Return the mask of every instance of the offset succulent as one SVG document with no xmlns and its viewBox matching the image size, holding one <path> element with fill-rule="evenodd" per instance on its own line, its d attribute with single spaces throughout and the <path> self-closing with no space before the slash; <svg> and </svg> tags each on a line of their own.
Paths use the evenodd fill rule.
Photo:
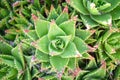
<svg viewBox="0 0 120 80">
<path fill-rule="evenodd" d="M 22 49 L 23 49 L 23 45 L 22 47 L 21 44 L 18 45 L 14 48 L 5 41 L 4 39 L 0 38 L 0 79 L 3 80 L 31 80 L 31 77 L 33 76 L 31 76 L 29 68 L 27 64 L 25 64 L 25 63 L 26 57 L 25 59 Z"/>
<path fill-rule="evenodd" d="M 81 62 L 79 63 L 80 64 L 80 70 L 78 71 L 78 75 L 77 75 L 76 80 L 90 80 L 91 79 L 91 80 L 105 80 L 107 78 L 106 75 L 107 75 L 107 71 L 106 71 L 106 62 L 105 61 L 101 61 L 100 65 L 97 65 L 94 58 L 92 56 L 91 59 L 90 58 L 88 62 L 85 62 L 85 63 L 84 62 Z M 83 67 L 84 64 L 86 65 Z M 87 63 L 87 64 L 86 64 Z"/>
<path fill-rule="evenodd" d="M 98 49 L 99 59 L 101 60 L 105 60 L 107 64 L 107 71 L 110 73 L 112 74 L 109 74 L 109 76 L 114 76 L 114 70 L 116 70 L 116 68 L 119 69 L 119 65 L 120 57 L 119 58 L 120 45 L 119 41 L 120 37 L 120 32 L 112 30 L 106 30 L 108 31 L 104 32 L 104 35 L 100 38 L 99 38 L 98 42 L 99 46 Z M 115 79 L 119 79 L 119 76 L 120 74 L 116 73 L 118 74 L 115 78 L 113 77 L 112 80 L 113 78 Z M 120 71 L 115 71 L 118 72 Z"/>
<path fill-rule="evenodd" d="M 115 1 L 111 0 L 66 0 L 68 4 L 74 8 L 76 10 L 81 13 L 80 15 L 83 22 L 85 26 L 89 29 L 93 27 L 95 27 L 99 25 L 100 24 L 104 26 L 111 26 L 113 25 L 112 21 L 115 20 L 116 20 L 120 19 L 120 16 L 119 11 L 120 7 L 119 3 L 120 5 L 120 0 L 113 0 Z"/>
</svg>

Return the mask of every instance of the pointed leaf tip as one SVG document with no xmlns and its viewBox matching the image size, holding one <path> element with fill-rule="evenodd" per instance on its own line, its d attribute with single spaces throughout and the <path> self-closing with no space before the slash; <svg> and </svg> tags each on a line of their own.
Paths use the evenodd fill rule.
<svg viewBox="0 0 120 80">
<path fill-rule="evenodd" d="M 63 10 L 64 13 L 68 13 L 68 6 L 65 6 L 65 8 Z"/>
<path fill-rule="evenodd" d="M 28 33 L 30 31 L 27 29 L 23 31 L 26 33 Z"/>
<path fill-rule="evenodd" d="M 51 5 L 50 9 L 50 13 L 54 8 L 54 7 L 55 6 Z"/>
<path fill-rule="evenodd" d="M 32 18 L 35 22 L 38 18 L 36 15 L 32 14 L 30 15 L 32 15 Z"/>
<path fill-rule="evenodd" d="M 70 0 L 66 0 L 67 3 L 70 3 Z"/>
<path fill-rule="evenodd" d="M 71 17 L 71 20 L 77 21 L 78 19 L 78 15 Z"/>
</svg>

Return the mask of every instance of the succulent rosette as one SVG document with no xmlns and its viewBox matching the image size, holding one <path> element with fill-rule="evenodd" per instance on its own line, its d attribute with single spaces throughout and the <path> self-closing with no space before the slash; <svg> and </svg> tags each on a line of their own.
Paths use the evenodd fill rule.
<svg viewBox="0 0 120 80">
<path fill-rule="evenodd" d="M 99 46 L 98 49 L 99 60 L 105 60 L 107 64 L 107 71 L 111 73 L 110 75 L 109 73 L 109 76 L 113 75 L 115 79 L 119 79 L 119 72 L 118 74 L 119 70 L 117 71 L 116 72 L 114 75 L 114 71 L 118 69 L 119 69 L 119 65 L 120 57 L 119 58 L 120 54 L 119 55 L 120 47 L 120 41 L 119 43 L 120 37 L 120 32 L 117 31 L 113 29 L 112 30 L 108 30 L 104 32 L 103 36 L 100 38 L 99 38 L 98 42 Z"/>
<path fill-rule="evenodd" d="M 112 24 L 113 20 L 115 20 L 120 19 L 119 16 L 120 18 L 119 10 L 117 9 L 120 9 L 119 5 L 120 1 L 120 0 L 113 0 L 115 1 L 111 0 L 66 0 L 68 4 L 76 10 L 81 13 L 80 15 L 82 20 L 84 24 L 88 29 L 94 27 L 98 26 L 100 24 L 104 26 L 112 26 L 113 22 Z"/>
<path fill-rule="evenodd" d="M 64 17 L 63 19 L 63 14 L 66 15 L 66 12 L 62 12 L 60 16 L 58 16 L 56 20 L 53 20 L 50 22 L 46 20 L 39 19 L 37 16 L 33 15 L 32 15 L 34 22 L 35 26 L 35 30 L 24 30 L 24 32 L 28 37 L 28 39 L 32 40 L 31 43 L 31 45 L 35 48 L 36 48 L 35 56 L 39 62 L 43 64 L 44 65 L 49 63 L 52 69 L 53 69 L 58 72 L 62 73 L 65 69 L 67 67 L 71 67 L 72 65 L 74 70 L 76 66 L 76 62 L 75 61 L 77 57 L 82 57 L 82 53 L 83 55 L 88 49 L 86 44 L 83 40 L 76 36 L 75 35 L 75 31 L 76 17 L 69 19 L 68 19 Z M 59 23 L 57 22 L 58 20 L 59 22 Z M 67 66 L 68 65 L 70 66 Z"/>
</svg>

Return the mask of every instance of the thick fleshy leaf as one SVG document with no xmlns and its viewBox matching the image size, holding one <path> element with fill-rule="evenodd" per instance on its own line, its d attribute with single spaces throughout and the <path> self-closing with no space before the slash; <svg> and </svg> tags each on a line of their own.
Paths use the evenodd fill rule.
<svg viewBox="0 0 120 80">
<path fill-rule="evenodd" d="M 90 14 L 95 15 L 100 15 L 101 14 L 97 8 L 94 6 L 96 6 L 95 3 L 88 1 L 87 2 L 87 8 L 90 13 Z"/>
<path fill-rule="evenodd" d="M 111 53 L 115 53 L 115 51 L 113 47 L 106 42 L 105 41 L 105 45 L 104 45 L 107 52 L 111 54 Z"/>
<path fill-rule="evenodd" d="M 62 76 L 62 80 L 73 80 L 73 77 L 71 76 Z"/>
<path fill-rule="evenodd" d="M 104 25 L 105 26 L 112 26 L 112 16 L 109 14 L 104 14 L 100 15 L 91 15 L 91 17 L 92 19 L 100 24 Z"/>
<path fill-rule="evenodd" d="M 67 58 L 62 58 L 59 56 L 52 56 L 54 57 L 50 57 L 50 62 L 53 67 L 56 71 L 60 72 L 64 71 L 64 70 L 68 63 L 69 59 Z"/>
<path fill-rule="evenodd" d="M 20 63 L 24 69 L 25 67 L 25 65 L 23 53 L 21 49 L 21 44 L 19 44 L 19 45 L 12 49 L 12 54 L 16 59 L 16 61 L 17 59 L 19 63 L 20 61 Z"/>
<path fill-rule="evenodd" d="M 97 23 L 93 20 L 89 17 L 91 16 L 85 15 L 80 15 L 82 20 L 83 20 L 83 22 L 87 29 L 88 29 L 98 26 L 98 23 Z"/>
<path fill-rule="evenodd" d="M 11 51 L 13 47 L 6 42 L 2 40 L 0 40 L 0 52 L 4 53 L 5 54 L 11 54 Z"/>
<path fill-rule="evenodd" d="M 82 56 L 77 49 L 74 43 L 72 42 L 70 42 L 64 51 L 61 55 L 62 58 L 67 58 L 80 57 Z"/>
<path fill-rule="evenodd" d="M 89 15 L 89 14 L 88 10 L 84 7 L 83 2 L 83 0 L 66 0 L 69 5 L 71 6 L 84 15 Z"/>
<path fill-rule="evenodd" d="M 102 37 L 102 42 L 105 42 L 110 36 L 112 34 L 110 30 L 106 31 L 106 32 Z"/>
<path fill-rule="evenodd" d="M 64 11 L 59 15 L 61 16 L 58 16 L 57 20 L 56 18 L 56 24 L 59 25 L 65 21 L 67 21 L 69 18 L 68 12 L 68 8 L 66 7 L 65 6 Z M 66 12 L 66 10 L 67 10 L 67 11 Z"/>
<path fill-rule="evenodd" d="M 74 38 L 75 34 L 75 23 L 77 23 L 73 20 L 68 20 L 70 21 L 66 21 L 59 25 L 60 28 L 68 35 L 72 35 L 72 40 Z"/>
<path fill-rule="evenodd" d="M 112 5 L 110 3 L 106 2 L 103 1 L 104 4 L 99 6 L 99 7 L 96 8 L 99 10 L 103 10 L 110 7 Z"/>
<path fill-rule="evenodd" d="M 50 24 L 50 28 L 48 34 L 49 41 L 50 40 L 52 40 L 56 38 L 56 36 L 65 36 L 66 35 L 64 31 L 58 27 L 54 21 L 53 20 Z"/>
<path fill-rule="evenodd" d="M 82 39 L 82 40 L 86 40 L 93 34 L 88 30 L 86 30 L 76 29 L 76 36 Z"/>
<path fill-rule="evenodd" d="M 85 53 L 88 49 L 88 48 L 84 41 L 81 39 L 77 37 L 75 37 L 73 42 L 75 42 L 73 43 L 77 46 L 76 47 L 80 54 Z"/>
<path fill-rule="evenodd" d="M 38 37 L 35 30 L 24 30 L 24 32 L 32 41 L 33 39 L 33 41 L 38 39 Z"/>
<path fill-rule="evenodd" d="M 85 75 L 90 71 L 85 70 L 81 70 L 79 73 L 79 75 L 77 75 L 76 80 L 83 80 L 84 75 Z"/>
<path fill-rule="evenodd" d="M 44 53 L 38 50 L 36 50 L 35 57 L 39 60 L 37 61 L 44 62 L 48 62 L 49 60 L 49 55 L 48 54 L 44 54 Z"/>
<path fill-rule="evenodd" d="M 32 80 L 29 68 L 27 66 L 27 69 L 25 71 L 24 80 Z"/>
<path fill-rule="evenodd" d="M 90 78 L 88 79 L 92 78 L 95 79 L 93 78 L 103 79 L 106 75 L 106 63 L 104 62 L 101 66 L 101 67 L 97 69 L 92 71 L 83 77 L 83 79 Z"/>
<path fill-rule="evenodd" d="M 112 17 L 113 20 L 117 20 L 120 19 L 120 6 L 116 7 L 114 10 L 113 9 L 111 13 Z"/>
<path fill-rule="evenodd" d="M 38 40 L 34 42 L 32 42 L 32 45 L 39 50 L 44 53 L 48 54 L 49 52 L 48 48 L 49 42 L 48 36 L 46 35 L 44 36 Z"/>
<path fill-rule="evenodd" d="M 92 57 L 91 57 L 88 64 L 87 64 L 85 68 L 86 70 L 93 69 L 97 68 L 97 65 L 95 59 Z"/>
<path fill-rule="evenodd" d="M 54 7 L 52 5 L 51 8 L 49 15 L 47 19 L 48 21 L 55 20 L 57 20 L 55 19 L 59 16 L 58 15 Z"/>
<path fill-rule="evenodd" d="M 0 55 L 0 64 L 5 64 L 6 65 L 14 68 L 14 58 L 12 56 L 4 55 Z"/>
<path fill-rule="evenodd" d="M 77 65 L 76 60 L 76 58 L 71 58 L 69 59 L 68 68 L 70 68 L 70 70 L 75 70 L 75 69 Z"/>
<path fill-rule="evenodd" d="M 104 12 L 109 12 L 116 8 L 119 4 L 120 2 L 120 0 L 106 0 L 107 2 L 111 4 L 111 6 L 105 9 Z"/>
<path fill-rule="evenodd" d="M 39 38 L 40 38 L 48 33 L 49 25 L 50 27 L 50 22 L 44 20 L 38 19 L 34 21 L 35 25 L 35 30 Z"/>
</svg>

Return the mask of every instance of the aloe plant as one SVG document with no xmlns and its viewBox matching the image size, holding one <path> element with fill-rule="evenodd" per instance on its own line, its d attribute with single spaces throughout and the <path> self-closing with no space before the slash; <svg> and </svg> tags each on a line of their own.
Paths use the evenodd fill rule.
<svg viewBox="0 0 120 80">
<path fill-rule="evenodd" d="M 36 48 L 35 56 L 38 62 L 39 62 L 43 65 L 49 65 L 48 68 L 50 67 L 54 71 L 60 74 L 63 74 L 63 71 L 65 71 L 66 67 L 70 67 L 73 66 L 73 70 L 76 66 L 77 65 L 73 62 L 75 61 L 77 57 L 82 57 L 82 53 L 83 55 L 87 50 L 87 46 L 83 40 L 76 36 L 75 35 L 75 29 L 76 17 L 73 18 L 69 20 L 67 11 L 66 13 L 64 10 L 59 16 L 57 15 L 52 15 L 55 13 L 50 13 L 47 19 L 48 20 L 43 20 L 38 18 L 37 16 L 33 15 L 32 16 L 32 17 L 34 21 L 35 26 L 35 30 L 24 30 L 25 35 L 29 37 L 27 38 L 33 41 L 30 43 L 26 41 L 22 41 L 30 45 L 31 45 L 35 48 Z M 49 20 L 51 20 L 53 21 L 49 22 Z M 60 78 L 62 77 L 60 76 L 59 76 Z M 66 7 L 65 10 L 67 9 Z M 72 61 L 73 63 L 70 62 Z M 55 19 L 53 20 L 51 19 Z"/>
<path fill-rule="evenodd" d="M 104 26 L 112 26 L 113 22 L 112 24 L 112 21 L 115 20 L 119 19 L 119 10 L 116 9 L 120 8 L 119 6 L 120 0 L 114 0 L 116 1 L 110 0 L 73 0 L 75 1 L 71 0 L 66 0 L 67 3 L 72 7 L 79 12 L 80 12 L 80 16 L 84 24 L 87 28 L 88 29 L 92 28 L 93 27 L 99 26 L 99 24 L 103 25 Z"/>
</svg>

